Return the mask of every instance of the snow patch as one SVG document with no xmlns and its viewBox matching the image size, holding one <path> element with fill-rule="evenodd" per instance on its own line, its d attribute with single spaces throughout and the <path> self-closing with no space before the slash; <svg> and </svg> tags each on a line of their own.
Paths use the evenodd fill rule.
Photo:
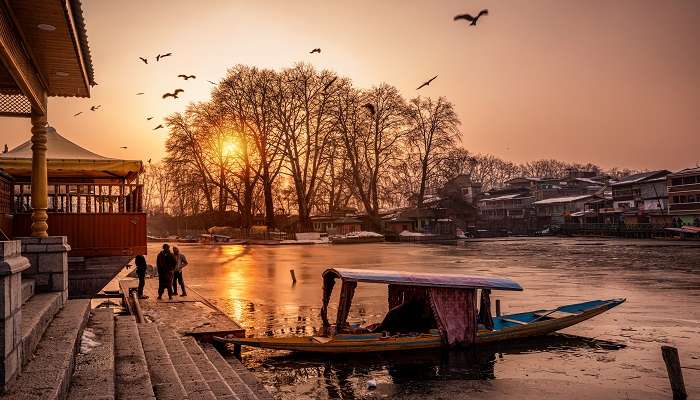
<svg viewBox="0 0 700 400">
<path fill-rule="evenodd" d="M 94 332 L 90 328 L 86 328 L 83 332 L 81 339 L 80 350 L 80 354 L 86 354 L 90 352 L 95 348 L 103 344 L 96 340 L 96 336 Z"/>
</svg>

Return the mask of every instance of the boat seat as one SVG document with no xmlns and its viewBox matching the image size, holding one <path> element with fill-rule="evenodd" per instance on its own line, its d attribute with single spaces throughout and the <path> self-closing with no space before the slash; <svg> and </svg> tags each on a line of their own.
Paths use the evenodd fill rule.
<svg viewBox="0 0 700 400">
<path fill-rule="evenodd" d="M 571 316 L 573 315 L 577 315 L 577 313 L 571 313 L 563 311 L 559 311 L 550 312 L 552 311 L 547 311 L 535 312 L 534 315 L 538 317 L 544 317 L 544 316 L 555 319 L 560 318 Z"/>
<path fill-rule="evenodd" d="M 501 320 L 505 322 L 516 323 L 514 324 L 524 325 L 528 325 L 528 323 L 526 322 L 513 319 L 505 318 L 501 317 Z"/>
</svg>

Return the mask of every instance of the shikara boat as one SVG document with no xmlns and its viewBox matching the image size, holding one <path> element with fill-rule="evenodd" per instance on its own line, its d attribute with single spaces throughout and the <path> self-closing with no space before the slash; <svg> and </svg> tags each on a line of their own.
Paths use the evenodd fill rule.
<svg viewBox="0 0 700 400">
<path fill-rule="evenodd" d="M 299 337 L 276 337 L 216 339 L 238 345 L 302 352 L 327 353 L 356 353 L 438 348 L 459 345 L 475 345 L 519 339 L 551 333 L 582 322 L 623 303 L 626 299 L 596 300 L 551 308 L 493 317 L 490 308 L 490 290 L 508 290 L 521 291 L 522 287 L 512 280 L 503 278 L 449 274 L 413 273 L 406 272 L 332 268 L 324 271 L 323 303 L 321 313 L 323 328 L 320 335 Z M 380 283 L 389 285 L 389 310 L 382 323 L 364 327 L 350 326 L 346 321 L 355 288 L 358 282 Z M 341 279 L 342 285 L 336 322 L 333 326 L 328 322 L 327 309 L 336 277 Z M 481 290 L 480 311 L 476 306 L 476 290 Z"/>
</svg>

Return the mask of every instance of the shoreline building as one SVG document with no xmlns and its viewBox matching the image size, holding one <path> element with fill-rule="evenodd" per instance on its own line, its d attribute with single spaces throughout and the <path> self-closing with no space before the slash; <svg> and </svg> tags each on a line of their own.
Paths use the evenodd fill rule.
<svg viewBox="0 0 700 400">
<path fill-rule="evenodd" d="M 668 175 L 666 183 L 667 185 L 669 214 L 672 219 L 680 219 L 684 225 L 696 225 L 700 220 L 700 167 L 695 168 L 688 168 Z"/>
<path fill-rule="evenodd" d="M 622 218 L 626 225 L 644 224 L 649 223 L 663 225 L 669 225 L 671 219 L 668 213 L 668 200 L 667 177 L 671 172 L 667 170 L 657 170 L 630 175 L 612 184 L 613 208 L 622 211 Z"/>
</svg>

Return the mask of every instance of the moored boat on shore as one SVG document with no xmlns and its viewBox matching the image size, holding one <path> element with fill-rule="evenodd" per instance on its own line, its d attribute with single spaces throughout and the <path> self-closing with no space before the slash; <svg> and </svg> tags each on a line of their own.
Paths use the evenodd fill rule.
<svg viewBox="0 0 700 400">
<path fill-rule="evenodd" d="M 233 344 L 288 351 L 326 353 L 355 353 L 439 348 L 457 345 L 469 346 L 520 339 L 552 333 L 589 319 L 623 303 L 625 299 L 596 300 L 551 308 L 493 317 L 490 313 L 490 290 L 523 290 L 518 284 L 509 279 L 446 274 L 411 273 L 388 271 L 329 269 L 324 272 L 323 304 L 321 314 L 323 325 L 322 334 L 315 336 L 289 337 L 242 338 L 218 339 Z M 350 326 L 346 321 L 357 282 L 383 283 L 389 285 L 389 311 L 382 322 L 365 327 Z M 336 325 L 328 324 L 327 309 L 335 278 L 340 278 L 343 283 Z M 478 314 L 476 304 L 476 290 L 481 290 L 481 306 Z"/>
</svg>

